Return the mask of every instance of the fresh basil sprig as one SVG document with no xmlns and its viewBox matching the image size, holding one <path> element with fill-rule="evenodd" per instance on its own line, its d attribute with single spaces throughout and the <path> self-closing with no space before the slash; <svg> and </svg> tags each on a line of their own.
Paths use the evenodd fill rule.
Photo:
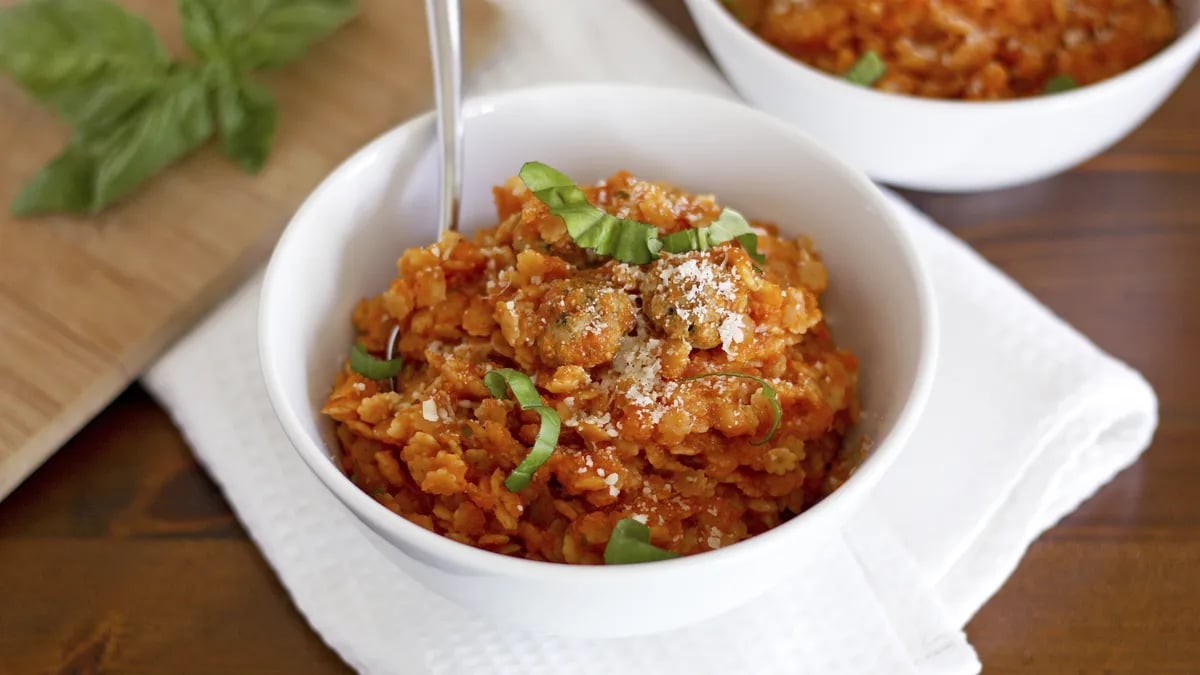
<svg viewBox="0 0 1200 675">
<path fill-rule="evenodd" d="M 115 3 L 84 0 L 29 1 L 0 10 L 0 67 L 23 85 L 29 94 L 51 107 L 65 120 L 75 126 L 91 130 L 109 127 L 160 89 L 169 74 L 171 61 L 149 24 Z"/>
<path fill-rule="evenodd" d="M 356 9 L 356 0 L 178 0 L 184 35 L 198 63 L 173 62 L 149 24 L 110 0 L 27 0 L 0 11 L 0 67 L 36 98 L 50 106 L 74 128 L 68 146 L 28 182 L 10 206 L 16 216 L 61 211 L 95 214 L 220 132 L 223 151 L 246 171 L 259 171 L 269 153 L 277 115 L 276 104 L 270 92 L 250 78 L 253 71 L 296 59 L 310 43 L 327 35 L 351 17 Z"/>
<path fill-rule="evenodd" d="M 778 399 L 776 390 L 768 380 L 762 377 L 745 373 L 726 371 L 720 371 L 701 374 L 685 378 L 682 381 L 687 381 L 710 377 L 730 377 L 754 380 L 760 384 L 762 393 L 772 408 L 773 416 L 772 423 L 766 435 L 758 441 L 752 441 L 750 445 L 763 445 L 770 441 L 777 431 L 782 419 L 782 407 Z"/>
<path fill-rule="evenodd" d="M 551 213 L 563 219 L 569 235 L 577 245 L 630 264 L 646 264 L 656 259 L 661 251 L 676 253 L 708 249 L 715 245 L 736 239 L 756 261 L 762 262 L 766 259 L 757 250 L 757 236 L 742 215 L 726 207 L 713 223 L 706 227 L 692 228 L 660 237 L 655 226 L 635 220 L 618 218 L 591 204 L 583 191 L 565 174 L 540 162 L 526 162 L 518 175 L 534 196 L 548 206 Z"/>
<path fill-rule="evenodd" d="M 484 377 L 484 383 L 493 397 L 500 399 L 508 398 L 507 392 L 511 390 L 513 397 L 523 410 L 532 410 L 540 416 L 540 426 L 533 445 L 528 454 L 509 475 L 504 482 L 507 489 L 513 492 L 517 492 L 523 489 L 530 483 L 533 473 L 548 460 L 557 444 L 561 429 L 561 419 L 552 407 L 545 405 L 530 377 L 514 369 L 505 368 L 488 371 Z"/>
<path fill-rule="evenodd" d="M 605 564 L 625 564 L 649 562 L 671 559 L 679 557 L 678 553 L 660 548 L 650 543 L 650 532 L 647 525 L 631 518 L 623 518 L 616 523 L 604 551 Z"/>
</svg>

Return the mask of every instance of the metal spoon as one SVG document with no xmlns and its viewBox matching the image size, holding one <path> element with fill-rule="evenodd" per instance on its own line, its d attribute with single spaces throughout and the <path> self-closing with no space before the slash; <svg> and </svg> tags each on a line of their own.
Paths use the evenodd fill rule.
<svg viewBox="0 0 1200 675">
<path fill-rule="evenodd" d="M 437 130 L 440 155 L 439 241 L 447 231 L 457 231 L 462 181 L 462 157 L 461 82 L 462 78 L 461 43 L 461 9 L 459 0 L 426 0 L 426 14 L 434 76 Z M 387 360 L 393 359 L 399 333 L 398 324 L 389 335 L 386 353 Z M 394 376 L 391 380 L 392 389 L 396 390 L 396 380 Z"/>
</svg>

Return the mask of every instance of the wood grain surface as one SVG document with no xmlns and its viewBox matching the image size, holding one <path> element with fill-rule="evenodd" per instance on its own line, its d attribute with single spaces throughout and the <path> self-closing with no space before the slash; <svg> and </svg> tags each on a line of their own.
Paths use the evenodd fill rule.
<svg viewBox="0 0 1200 675">
<path fill-rule="evenodd" d="M 1193 72 L 1175 95 L 1146 124 L 1106 154 L 1071 172 L 1033 185 L 988 194 L 944 196 L 907 192 L 907 196 L 1107 350 L 1142 370 L 1161 398 L 1161 427 L 1144 457 L 1034 544 L 1014 575 L 967 627 L 988 673 L 1066 673 L 1195 674 L 1200 668 L 1200 393 L 1200 72 Z M 0 673 L 340 673 L 349 671 L 310 631 L 166 416 L 139 387 L 127 391 L 0 506 Z M 651 2 L 685 35 L 696 36 L 679 0 Z"/>
<path fill-rule="evenodd" d="M 430 105 L 432 89 L 422 1 L 418 0 L 364 0 L 361 14 L 329 39 L 316 45 L 304 59 L 263 75 L 263 81 L 276 94 L 281 110 L 274 150 L 263 172 L 245 176 L 211 144 L 155 178 L 129 198 L 95 218 L 57 217 L 13 219 L 7 207 L 24 182 L 61 149 L 69 129 L 6 78 L 0 76 L 0 498 L 127 385 L 155 355 L 263 260 L 292 211 L 323 176 L 365 141 Z M 175 54 L 184 54 L 175 3 L 165 0 L 128 0 L 125 4 L 149 19 Z M 466 2 L 468 60 L 489 48 L 494 11 L 482 1 Z"/>
</svg>

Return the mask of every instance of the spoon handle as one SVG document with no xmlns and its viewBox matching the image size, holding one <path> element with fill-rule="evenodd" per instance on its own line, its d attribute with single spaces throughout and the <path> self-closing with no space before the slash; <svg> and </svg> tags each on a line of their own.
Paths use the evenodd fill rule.
<svg viewBox="0 0 1200 675">
<path fill-rule="evenodd" d="M 426 11 L 434 76 L 438 139 L 440 148 L 441 190 L 439 205 L 439 236 L 447 231 L 457 230 L 462 182 L 463 147 L 462 140 L 461 91 L 462 86 L 461 9 L 460 0 L 426 0 Z"/>
</svg>

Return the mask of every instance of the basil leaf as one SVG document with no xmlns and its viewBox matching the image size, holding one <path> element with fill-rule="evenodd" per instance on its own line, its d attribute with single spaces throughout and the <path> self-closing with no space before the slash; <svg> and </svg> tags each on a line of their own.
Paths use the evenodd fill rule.
<svg viewBox="0 0 1200 675">
<path fill-rule="evenodd" d="M 49 212 L 70 212 L 83 213 L 91 211 L 93 188 L 92 176 L 94 172 L 94 159 L 77 146 L 69 146 L 65 151 L 51 161 L 29 180 L 16 197 L 11 206 L 12 213 L 17 216 Z"/>
<path fill-rule="evenodd" d="M 766 258 L 757 251 L 757 236 L 743 216 L 732 209 L 723 209 L 717 220 L 705 227 L 684 230 L 660 237 L 656 227 L 638 221 L 617 218 L 587 202 L 585 193 L 566 175 L 540 162 L 527 162 L 520 170 L 520 177 L 530 191 L 550 208 L 551 213 L 562 218 L 573 241 L 580 246 L 627 263 L 644 264 L 656 259 L 661 251 L 676 253 L 708 249 L 736 238 L 756 261 L 763 262 Z"/>
<path fill-rule="evenodd" d="M 404 361 L 402 356 L 387 360 L 378 358 L 370 354 L 362 343 L 356 343 L 350 352 L 349 363 L 351 370 L 371 380 L 383 380 L 391 378 L 398 374 L 402 368 Z"/>
<path fill-rule="evenodd" d="M 149 23 L 108 0 L 29 0 L 0 11 L 0 69 L 10 74 L 33 96 L 51 106 L 65 119 L 78 127 L 90 129 L 105 129 L 139 106 L 160 87 L 167 76 L 170 63 L 166 52 Z"/>
<path fill-rule="evenodd" d="M 740 235 L 734 238 L 739 242 L 753 260 L 759 263 L 765 262 L 766 256 L 758 251 L 758 238 L 756 233 L 749 233 Z M 761 269 L 756 266 L 755 267 L 761 274 Z"/>
<path fill-rule="evenodd" d="M 1044 86 L 1043 94 L 1054 94 L 1063 92 L 1078 88 L 1078 83 L 1074 78 L 1066 74 L 1058 74 L 1049 79 Z"/>
<path fill-rule="evenodd" d="M 212 135 L 213 127 L 204 80 L 197 70 L 178 67 L 149 98 L 126 113 L 119 122 L 104 130 L 80 129 L 62 154 L 45 167 L 23 188 L 14 201 L 12 210 L 15 215 L 29 215 L 54 211 L 97 212 L 131 191 L 146 179 L 205 142 Z"/>
<path fill-rule="evenodd" d="M 604 551 L 605 564 L 625 564 L 651 562 L 677 558 L 680 554 L 650 544 L 650 531 L 647 525 L 631 518 L 625 518 L 618 521 L 614 527 Z"/>
<path fill-rule="evenodd" d="M 235 73 L 229 65 L 221 62 L 214 62 L 208 67 L 214 88 L 215 111 L 223 152 L 246 172 L 255 173 L 261 169 L 269 154 L 276 126 L 278 110 L 273 96 L 267 89 L 245 76 Z"/>
<path fill-rule="evenodd" d="M 218 4 L 209 0 L 176 0 L 176 5 L 181 17 L 181 29 L 186 43 L 196 55 L 207 61 L 220 61 L 227 60 L 229 55 L 227 51 Z M 253 4 L 249 0 L 246 5 Z"/>
<path fill-rule="evenodd" d="M 540 162 L 526 162 L 518 174 L 526 186 L 537 198 L 549 207 L 551 213 L 562 218 L 573 241 L 581 247 L 590 249 L 601 255 L 607 255 L 625 263 L 644 264 L 656 259 L 661 246 L 654 226 L 628 219 L 620 219 L 590 204 L 582 190 L 564 174 Z"/>
<path fill-rule="evenodd" d="M 769 381 L 763 377 L 737 372 L 721 371 L 702 374 L 684 378 L 683 381 L 693 380 L 710 377 L 728 377 L 750 379 L 759 383 L 762 388 L 762 392 L 772 407 L 773 413 L 772 423 L 766 435 L 758 441 L 752 441 L 750 445 L 763 445 L 770 441 L 777 431 L 782 419 L 782 407 L 778 400 L 776 391 Z"/>
<path fill-rule="evenodd" d="M 243 71 L 280 65 L 301 56 L 310 44 L 328 35 L 352 17 L 357 9 L 356 0 L 178 0 L 185 38 L 194 52 L 205 59 L 226 59 Z"/>
<path fill-rule="evenodd" d="M 720 244 L 733 240 L 739 241 L 751 257 L 758 262 L 765 262 L 765 257 L 757 251 L 758 236 L 741 214 L 726 207 L 714 222 L 705 227 L 684 230 L 667 235 L 661 238 L 663 250 L 673 253 L 681 253 L 689 251 L 706 250 Z"/>
<path fill-rule="evenodd" d="M 507 394 L 510 389 L 513 397 L 523 410 L 531 410 L 539 413 L 541 424 L 534 443 L 527 455 L 503 482 L 506 488 L 515 493 L 528 486 L 534 472 L 548 460 L 556 446 L 561 429 L 561 421 L 555 409 L 545 405 L 531 379 L 525 374 L 513 369 L 496 369 L 484 374 L 484 384 L 495 398 L 502 399 L 508 398 Z"/>
<path fill-rule="evenodd" d="M 753 230 L 744 217 L 738 212 L 728 208 L 724 208 L 716 220 L 706 227 L 709 231 L 711 240 L 715 243 L 723 243 L 747 234 L 754 234 Z"/>
<path fill-rule="evenodd" d="M 845 74 L 845 79 L 861 86 L 870 87 L 886 73 L 887 69 L 886 64 L 880 56 L 873 50 L 867 50 Z"/>
</svg>

